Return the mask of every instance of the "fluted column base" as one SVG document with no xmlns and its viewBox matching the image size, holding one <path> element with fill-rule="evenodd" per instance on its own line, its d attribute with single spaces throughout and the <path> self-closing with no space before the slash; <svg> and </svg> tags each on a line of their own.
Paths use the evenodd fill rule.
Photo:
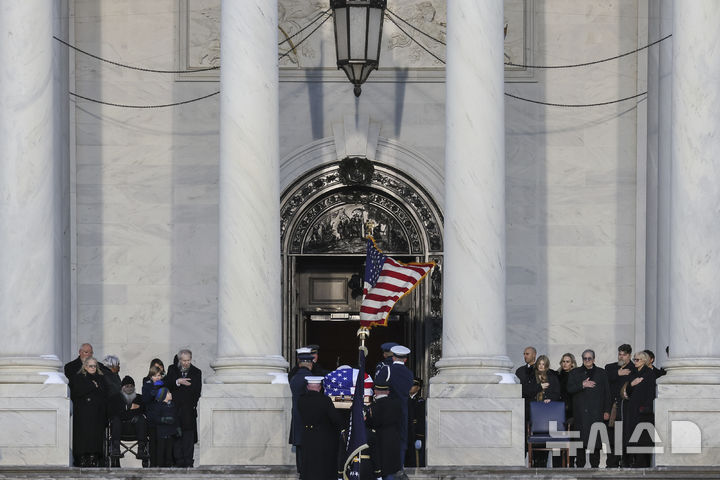
<svg viewBox="0 0 720 480">
<path fill-rule="evenodd" d="M 669 383 L 680 377 L 679 371 L 675 369 L 676 375 L 669 374 L 659 379 L 658 396 L 655 402 L 655 425 L 658 440 L 656 444 L 655 461 L 657 466 L 715 466 L 720 464 L 720 437 L 718 427 L 720 423 L 720 385 L 703 384 Z M 705 376 L 702 380 L 707 380 L 709 376 Z"/>
<path fill-rule="evenodd" d="M 521 466 L 525 465 L 524 448 L 524 402 L 521 396 L 521 386 L 517 384 L 477 383 L 465 381 L 458 383 L 436 382 L 436 377 L 431 380 L 427 405 L 427 466 Z M 476 376 L 484 380 L 491 375 L 483 375 Z M 463 377 L 458 374 L 457 379 L 466 380 L 469 376 Z"/>
<path fill-rule="evenodd" d="M 714 357 L 699 357 L 695 358 L 673 358 L 665 362 L 664 366 L 668 373 L 667 375 L 658 379 L 658 384 L 693 384 L 720 385 L 720 358 Z"/>
<path fill-rule="evenodd" d="M 439 372 L 437 376 L 431 378 L 430 383 L 437 383 L 480 384 L 494 384 L 501 383 L 503 378 L 512 373 L 513 364 L 507 356 L 491 356 L 487 357 L 477 356 L 471 357 L 457 357 L 443 358 L 436 363 Z"/>
<path fill-rule="evenodd" d="M 46 384 L 13 384 L 1 383 L 0 388 L 0 466 L 55 466 L 66 467 L 70 466 L 70 404 L 67 385 L 62 383 Z"/>
<path fill-rule="evenodd" d="M 201 399 L 198 406 L 198 435 L 201 448 L 199 462 L 201 466 L 218 465 L 291 465 L 295 463 L 291 448 L 288 444 L 291 412 L 291 394 L 285 373 L 285 383 L 265 384 L 241 382 L 234 384 L 204 384 Z"/>
<path fill-rule="evenodd" d="M 67 383 L 67 380 L 62 372 L 62 364 L 56 355 L 45 355 L 38 357 L 0 357 L 0 384 L 32 384 L 55 383 Z"/>
<path fill-rule="evenodd" d="M 245 357 L 220 357 L 210 364 L 216 373 L 205 380 L 205 383 L 226 384 L 246 383 L 259 384 L 287 383 L 287 375 L 288 363 L 282 356 L 276 355 L 269 356 Z"/>
</svg>

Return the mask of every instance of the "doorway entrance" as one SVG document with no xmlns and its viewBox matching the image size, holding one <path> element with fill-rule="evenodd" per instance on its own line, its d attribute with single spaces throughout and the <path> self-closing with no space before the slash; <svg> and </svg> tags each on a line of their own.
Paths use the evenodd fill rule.
<svg viewBox="0 0 720 480">
<path fill-rule="evenodd" d="M 368 174 L 358 176 L 341 168 L 341 162 L 324 165 L 307 173 L 286 189 L 281 200 L 281 227 L 283 259 L 283 347 L 286 357 L 294 364 L 296 347 L 311 344 L 319 345 L 319 362 L 325 369 L 332 370 L 343 364 L 357 367 L 359 314 L 362 297 L 363 271 L 366 253 L 366 235 L 372 235 L 379 249 L 396 260 L 407 263 L 435 261 L 437 265 L 433 273 L 394 306 L 387 327 L 374 327 L 366 344 L 368 348 L 367 371 L 371 372 L 382 357 L 381 344 L 391 340 L 412 349 L 408 365 L 418 377 L 427 380 L 434 371 L 434 364 L 440 357 L 442 314 L 441 310 L 442 216 L 427 192 L 409 176 L 389 166 L 373 162 Z"/>
<path fill-rule="evenodd" d="M 318 362 L 325 370 L 334 370 L 341 365 L 349 365 L 357 368 L 359 339 L 355 336 L 360 324 L 358 320 L 313 320 L 318 315 L 307 315 L 305 319 L 306 338 L 308 344 L 316 344 L 320 346 Z M 387 327 L 376 327 L 371 329 L 371 335 L 365 342 L 368 352 L 366 359 L 366 371 L 372 375 L 376 366 L 383 358 L 380 346 L 386 342 L 394 341 L 399 343 L 404 341 L 408 320 L 406 314 L 393 316 L 388 322 Z M 418 348 L 414 344 L 410 347 Z"/>
</svg>

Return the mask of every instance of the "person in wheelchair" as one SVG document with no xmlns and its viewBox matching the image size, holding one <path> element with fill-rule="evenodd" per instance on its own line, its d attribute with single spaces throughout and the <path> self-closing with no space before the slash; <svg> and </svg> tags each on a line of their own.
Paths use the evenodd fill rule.
<svg viewBox="0 0 720 480">
<path fill-rule="evenodd" d="M 120 449 L 120 442 L 123 435 L 131 436 L 134 434 L 138 442 L 138 447 L 136 458 L 143 460 L 148 458 L 147 428 L 143 398 L 135 392 L 135 383 L 131 376 L 126 376 L 122 379 L 120 392 L 110 396 L 108 400 L 108 414 L 111 432 L 111 447 L 110 451 L 111 467 L 119 467 L 119 460 L 122 456 Z"/>
</svg>

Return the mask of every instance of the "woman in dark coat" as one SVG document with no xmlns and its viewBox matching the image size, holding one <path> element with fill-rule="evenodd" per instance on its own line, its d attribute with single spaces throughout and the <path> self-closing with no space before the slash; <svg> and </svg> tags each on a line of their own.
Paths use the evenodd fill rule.
<svg viewBox="0 0 720 480">
<path fill-rule="evenodd" d="M 79 459 L 81 467 L 93 467 L 102 466 L 103 446 L 107 422 L 106 411 L 106 386 L 98 366 L 98 361 L 92 356 L 84 360 L 82 368 L 75 376 L 73 380 L 72 398 L 73 404 L 73 454 Z"/>
<path fill-rule="evenodd" d="M 633 359 L 637 371 L 627 384 L 624 390 L 627 401 L 627 409 L 623 424 L 624 443 L 630 447 L 641 447 L 652 448 L 653 440 L 649 431 L 643 430 L 639 438 L 633 442 L 629 441 L 636 427 L 641 423 L 647 422 L 654 425 L 654 414 L 653 406 L 656 389 L 656 378 L 650 363 L 649 355 L 644 352 L 637 352 Z M 629 454 L 631 467 L 646 468 L 651 466 L 651 453 L 636 453 Z"/>
<path fill-rule="evenodd" d="M 577 368 L 577 364 L 573 353 L 564 353 L 560 362 L 560 368 L 558 371 L 558 377 L 560 384 L 561 399 L 565 404 L 565 416 L 568 429 L 578 431 L 573 428 L 573 416 L 572 395 L 568 391 L 567 386 L 570 372 L 575 368 Z M 562 461 L 562 456 L 553 456 L 553 468 L 561 467 Z M 570 456 L 568 466 L 571 468 L 575 466 L 575 456 Z"/>
<path fill-rule="evenodd" d="M 320 392 L 323 377 L 317 376 L 305 376 L 308 383 L 307 391 L 300 396 L 297 401 L 298 411 L 303 422 L 304 430 L 302 435 L 303 441 L 303 446 L 301 470 L 301 478 L 317 480 L 335 480 L 337 476 L 337 463 L 338 436 L 341 430 L 342 420 L 329 397 Z"/>
<path fill-rule="evenodd" d="M 550 362 L 548 356 L 542 355 L 537 358 L 535 365 L 533 389 L 534 389 L 534 396 L 528 400 L 547 403 L 561 400 L 561 389 L 559 379 L 557 373 L 549 368 Z M 547 466 L 547 462 L 548 452 L 540 450 L 533 454 L 533 467 L 539 468 L 543 468 Z M 563 428 L 559 425 L 559 429 Z"/>
</svg>

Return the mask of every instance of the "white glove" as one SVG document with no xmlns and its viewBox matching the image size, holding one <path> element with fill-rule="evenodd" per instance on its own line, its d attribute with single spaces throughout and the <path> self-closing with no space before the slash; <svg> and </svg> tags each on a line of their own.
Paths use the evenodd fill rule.
<svg viewBox="0 0 720 480">
<path fill-rule="evenodd" d="M 416 440 L 414 444 L 414 448 L 417 450 L 420 450 L 422 447 L 422 441 L 420 440 Z"/>
</svg>

